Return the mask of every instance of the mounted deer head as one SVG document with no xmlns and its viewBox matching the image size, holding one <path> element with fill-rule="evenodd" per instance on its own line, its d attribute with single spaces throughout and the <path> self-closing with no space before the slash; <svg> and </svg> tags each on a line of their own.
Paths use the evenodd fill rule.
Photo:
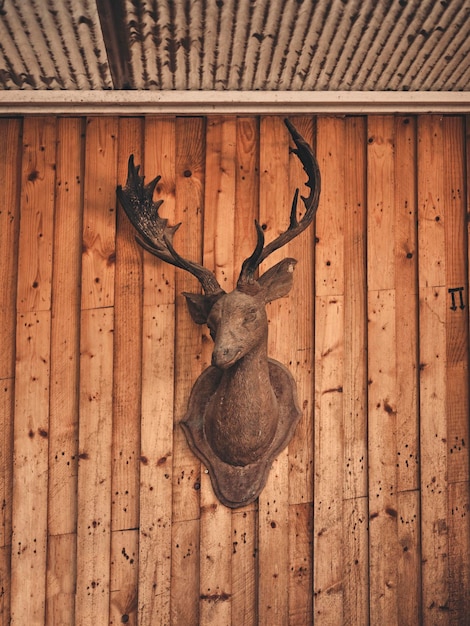
<svg viewBox="0 0 470 626">
<path fill-rule="evenodd" d="M 259 277 L 255 277 L 258 267 L 271 253 L 285 245 L 306 229 L 311 223 L 318 206 L 320 191 L 320 172 L 311 148 L 290 122 L 284 120 L 296 146 L 292 151 L 298 156 L 308 177 L 309 196 L 302 198 L 305 208 L 304 216 L 298 221 L 297 210 L 299 190 L 295 191 L 288 229 L 265 246 L 263 230 L 256 221 L 257 243 L 252 255 L 243 262 L 236 289 L 227 294 L 220 286 L 213 273 L 199 264 L 182 258 L 173 247 L 173 237 L 180 225 L 169 226 L 167 220 L 159 216 L 158 211 L 163 201 L 153 202 L 153 195 L 159 176 L 146 185 L 131 155 L 129 159 L 128 176 L 125 187 L 117 187 L 118 197 L 130 220 L 140 235 L 137 240 L 145 249 L 164 261 L 189 272 L 201 282 L 204 294 L 184 293 L 192 319 L 199 324 L 207 324 L 214 343 L 211 366 L 204 371 L 194 385 L 182 425 L 191 449 L 208 468 L 214 489 L 220 501 L 230 507 L 242 506 L 254 500 L 264 487 L 271 464 L 277 454 L 288 444 L 301 414 L 297 404 L 295 383 L 287 368 L 267 355 L 268 322 L 265 307 L 266 303 L 287 295 L 292 287 L 295 259 L 289 258 L 282 260 Z"/>
</svg>

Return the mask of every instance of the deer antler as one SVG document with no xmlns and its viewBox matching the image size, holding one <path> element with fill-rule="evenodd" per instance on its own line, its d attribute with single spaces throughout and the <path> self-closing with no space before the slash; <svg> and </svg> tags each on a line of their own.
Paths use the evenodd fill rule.
<svg viewBox="0 0 470 626">
<path fill-rule="evenodd" d="M 285 119 L 285 123 L 296 145 L 292 152 L 298 156 L 308 177 L 306 185 L 311 190 L 307 197 L 301 196 L 306 210 L 304 216 L 298 221 L 297 216 L 297 209 L 299 189 L 295 191 L 291 210 L 289 227 L 268 245 L 264 246 L 264 232 L 256 219 L 255 224 L 257 232 L 257 242 L 254 252 L 243 263 L 238 282 L 239 288 L 254 282 L 254 274 L 259 266 L 271 253 L 285 245 L 306 229 L 312 221 L 318 207 L 321 187 L 321 178 L 318 163 L 311 148 L 289 120 Z"/>
<path fill-rule="evenodd" d="M 199 264 L 185 259 L 178 254 L 173 246 L 173 236 L 182 223 L 172 226 L 168 226 L 168 220 L 159 216 L 158 211 L 164 200 L 153 202 L 153 194 L 156 186 L 160 180 L 160 176 L 156 177 L 146 185 L 144 185 L 144 177 L 139 175 L 140 166 L 134 166 L 134 156 L 130 155 L 128 163 L 128 174 L 126 185 L 117 187 L 117 194 L 121 204 L 131 222 L 141 237 L 135 237 L 139 244 L 145 249 L 162 260 L 187 271 L 196 277 L 203 287 L 205 294 L 209 296 L 224 293 L 212 272 Z"/>
</svg>

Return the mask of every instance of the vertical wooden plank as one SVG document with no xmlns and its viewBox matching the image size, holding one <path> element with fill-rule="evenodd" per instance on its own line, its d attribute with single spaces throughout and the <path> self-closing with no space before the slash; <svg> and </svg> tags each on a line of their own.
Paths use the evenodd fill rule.
<svg viewBox="0 0 470 626">
<path fill-rule="evenodd" d="M 76 623 L 81 624 L 89 623 L 98 614 L 107 622 L 109 617 L 111 525 L 112 420 L 113 394 L 113 345 L 114 321 L 113 317 L 114 287 L 116 182 L 118 124 L 116 118 L 93 118 L 88 121 L 86 144 L 86 158 L 84 199 L 81 313 L 80 404 L 78 493 Z"/>
<path fill-rule="evenodd" d="M 445 260 L 447 301 L 446 314 L 446 403 L 447 425 L 447 475 L 449 487 L 448 497 L 449 557 L 449 605 L 455 623 L 467 619 L 470 612 L 470 514 L 470 476 L 468 443 L 469 439 L 469 377 L 468 290 L 464 289 L 468 282 L 467 254 L 468 246 L 467 232 L 468 216 L 464 194 L 465 184 L 465 125 L 462 117 L 444 117 L 442 124 L 444 143 L 443 165 L 445 185 L 444 206 L 445 242 L 446 256 Z M 452 304 L 452 293 L 459 294 L 458 304 Z M 462 292 L 450 292 L 455 288 L 463 288 Z"/>
<path fill-rule="evenodd" d="M 232 550 L 231 561 L 232 593 L 232 624 L 244 624 L 248 626 L 257 624 L 257 584 L 258 580 L 257 553 L 258 540 L 257 531 L 257 512 L 253 506 L 251 508 L 245 507 L 232 513 Z"/>
<path fill-rule="evenodd" d="M 50 311 L 20 313 L 17 320 L 15 403 L 13 478 L 12 546 L 11 565 L 11 623 L 42 625 L 45 619 L 47 530 L 47 493 L 48 423 L 50 336 Z"/>
<path fill-rule="evenodd" d="M 155 259 L 147 259 L 144 271 L 144 288 L 142 400 L 140 494 L 139 622 L 169 624 L 170 617 L 172 490 L 174 368 L 170 365 L 174 362 L 174 269 Z M 168 218 L 170 224 L 174 224 L 175 188 L 175 118 L 148 118 L 145 127 L 145 166 L 150 180 L 157 172 L 162 177 L 157 189 L 157 197 L 164 200 L 160 213 Z M 154 393 L 157 385 L 159 394 Z"/>
<path fill-rule="evenodd" d="M 20 214 L 20 182 L 22 123 L 17 119 L 0 119 L 0 135 L 3 141 L 3 149 L 0 154 L 0 271 L 2 277 L 0 307 L 1 322 L 0 327 L 0 343 L 3 347 L 0 354 L 0 380 L 12 379 L 14 375 L 15 362 L 14 343 L 11 338 L 15 335 L 18 249 L 18 241 Z M 0 545 L 4 545 L 2 534 L 2 541 Z M 4 527 L 2 523 L 2 532 Z"/>
<path fill-rule="evenodd" d="M 139 517 L 139 483 L 140 423 L 142 348 L 141 344 L 142 326 L 142 252 L 135 239 L 135 230 L 120 207 L 118 211 L 116 242 L 116 261 L 114 298 L 115 318 L 115 337 L 113 429 L 113 468 L 112 529 L 121 531 L 138 527 Z M 138 118 L 122 118 L 119 122 L 119 146 L 118 181 L 125 181 L 127 176 L 127 162 L 130 154 L 134 154 L 136 163 L 140 163 L 142 158 L 143 121 Z"/>
<path fill-rule="evenodd" d="M 116 625 L 124 623 L 134 625 L 138 623 L 138 586 L 136 582 L 138 580 L 139 556 L 138 536 L 137 531 L 129 530 L 113 530 L 112 535 L 111 553 L 110 594 L 110 610 L 109 625 Z"/>
<path fill-rule="evenodd" d="M 113 426 L 111 537 L 111 574 L 110 623 L 120 623 L 124 619 L 130 624 L 137 624 L 139 516 L 140 423 L 141 405 L 142 347 L 142 255 L 134 236 L 135 232 L 122 208 L 118 207 L 117 221 L 115 285 L 114 289 L 115 317 L 114 325 Z M 140 163 L 142 155 L 143 123 L 140 118 L 121 118 L 119 122 L 119 151 L 117 180 L 122 183 L 127 179 L 127 163 L 130 154 L 134 154 L 136 163 Z"/>
<path fill-rule="evenodd" d="M 315 334 L 315 475 L 314 492 L 315 496 L 314 517 L 314 618 L 327 623 L 341 623 L 343 616 L 343 554 L 342 519 L 344 443 L 343 438 L 344 330 L 344 165 L 343 161 L 344 139 L 344 125 L 341 119 L 319 118 L 317 122 L 317 156 L 322 174 L 322 195 L 316 221 L 315 310 L 316 321 Z"/>
<path fill-rule="evenodd" d="M 446 337 L 444 321 L 446 317 L 445 270 L 445 249 L 443 201 L 444 187 L 442 164 L 443 145 L 440 119 L 436 116 L 419 116 L 418 121 L 418 152 L 419 284 L 420 314 L 419 318 L 420 336 L 419 350 L 420 362 L 420 447 L 422 534 L 422 554 L 423 624 L 446 624 L 448 619 L 448 551 L 446 458 L 447 454 L 447 438 L 445 392 L 445 367 Z"/>
<path fill-rule="evenodd" d="M 422 523 L 422 560 L 423 624 L 447 624 L 448 580 L 448 562 L 447 496 L 446 465 L 447 437 L 446 424 L 442 417 L 445 413 L 445 364 L 442 355 L 442 350 L 445 345 L 445 330 L 442 321 L 445 317 L 446 296 L 442 288 L 420 287 L 420 397 L 421 435 L 421 450 L 420 455 L 422 480 L 421 503 Z M 420 159 L 420 170 L 424 164 Z M 423 208 L 420 200 L 420 213 Z"/>
<path fill-rule="evenodd" d="M 175 470 L 173 476 L 171 603 L 171 618 L 173 624 L 186 623 L 199 623 L 199 553 L 201 465 L 188 446 L 180 424 L 185 414 L 192 385 L 207 363 L 203 363 L 202 348 L 203 332 L 190 318 L 182 291 L 198 292 L 200 288 L 195 279 L 186 272 L 178 271 L 175 277 L 176 303 L 175 354 L 175 415 L 173 451 L 173 462 Z M 177 235 L 178 249 L 185 258 L 202 262 L 203 213 L 205 169 L 205 124 L 202 118 L 177 118 L 176 123 L 176 191 L 175 222 L 184 222 Z"/>
<path fill-rule="evenodd" d="M 297 384 L 298 402 L 303 414 L 289 445 L 289 559 L 290 564 L 289 605 L 289 623 L 308 623 L 312 621 L 313 552 L 313 465 L 313 419 L 314 399 L 312 382 L 314 363 L 314 286 L 313 282 L 314 260 L 314 226 L 312 225 L 298 237 L 291 246 L 294 257 L 298 259 L 295 271 L 293 288 L 288 297 L 295 314 L 290 316 L 289 323 L 293 339 L 287 365 Z M 292 152 L 289 162 L 289 177 L 290 189 L 299 188 L 301 195 L 305 195 L 307 178 L 300 161 Z M 314 130 L 312 117 L 290 117 L 291 121 L 310 145 L 314 146 Z M 304 210 L 302 201 L 298 210 Z"/>
<path fill-rule="evenodd" d="M 345 203 L 344 224 L 344 370 L 343 397 L 344 461 L 343 473 L 344 477 L 343 491 L 344 589 L 344 623 L 355 624 L 368 623 L 369 609 L 368 574 L 369 570 L 367 520 L 368 514 L 367 495 L 367 356 L 366 237 L 366 118 L 352 117 L 344 120 L 344 199 Z"/>
<path fill-rule="evenodd" d="M 464 130 L 462 118 L 454 117 L 422 116 L 419 126 L 419 176 L 420 258 L 419 262 L 421 311 L 420 322 L 420 349 L 421 447 L 423 578 L 423 623 L 446 623 L 450 616 L 453 623 L 464 620 L 469 611 L 469 558 L 468 554 L 469 528 L 468 515 L 462 512 L 468 508 L 469 469 L 466 445 L 468 429 L 468 309 L 467 294 L 463 291 L 463 307 L 460 306 L 460 292 L 449 291 L 468 284 L 466 216 L 462 191 L 465 172 L 464 159 Z M 456 304 L 452 299 L 453 294 L 458 296 Z"/>
<path fill-rule="evenodd" d="M 11 619 L 14 624 L 43 624 L 45 616 L 48 464 L 50 345 L 50 318 L 54 205 L 54 182 L 56 129 L 55 120 L 48 118 L 32 118 L 24 121 L 24 143 L 22 169 L 21 217 L 19 247 L 17 309 L 15 404 L 13 478 Z"/>
<path fill-rule="evenodd" d="M 315 557 L 314 570 L 314 618 L 329 623 L 341 622 L 343 611 L 343 587 L 341 583 L 343 572 L 342 503 L 343 476 L 342 471 L 343 446 L 342 425 L 343 345 L 343 322 L 344 318 L 343 297 L 338 295 L 316 297 L 316 324 L 315 347 L 316 357 L 315 374 L 316 414 L 315 437 L 315 464 L 314 553 Z M 317 280 L 322 280 L 321 268 L 317 273 Z M 319 141 L 323 130 L 319 131 Z"/>
<path fill-rule="evenodd" d="M 235 187 L 235 167 L 237 140 L 236 129 L 236 119 L 217 117 L 208 120 L 206 138 L 206 171 L 211 176 L 206 178 L 204 224 L 204 265 L 213 270 L 221 287 L 227 291 L 231 291 L 233 287 L 232 279 L 234 271 Z M 214 494 L 208 474 L 204 471 L 201 482 L 200 595 L 200 621 L 205 624 L 229 625 L 231 621 L 231 602 L 232 588 L 230 559 L 232 550 L 231 510 L 221 504 Z M 206 343 L 206 358 L 209 362 L 213 345 Z"/>
<path fill-rule="evenodd" d="M 448 424 L 448 479 L 450 483 L 469 481 L 469 456 L 467 446 L 461 443 L 468 441 L 469 430 L 468 377 L 468 293 L 465 289 L 468 279 L 467 256 L 465 252 L 468 247 L 466 213 L 466 204 L 464 196 L 465 184 L 465 129 L 462 117 L 444 117 L 442 123 L 442 131 L 444 140 L 443 171 L 446 188 L 444 197 L 445 207 L 444 223 L 445 229 L 445 251 L 446 285 L 450 300 L 446 313 L 447 416 Z M 452 300 L 452 293 L 455 298 L 455 305 Z M 463 291 L 452 292 L 456 288 Z"/>
<path fill-rule="evenodd" d="M 102 118 L 88 118 L 87 125 L 85 163 L 85 179 L 84 198 L 85 214 L 83 227 L 82 286 L 82 310 L 113 305 L 114 291 L 115 239 L 117 135 L 118 127 L 116 118 L 104 117 Z"/>
<path fill-rule="evenodd" d="M 15 344 L 12 339 L 16 333 L 16 282 L 18 255 L 17 251 L 19 227 L 20 191 L 19 178 L 21 163 L 21 137 L 22 125 L 20 120 L 0 120 L 0 133 L 4 141 L 4 149 L 0 155 L 0 242 L 0 273 L 2 277 L 0 305 L 0 340 L 2 347 L 0 358 L 0 457 L 3 461 L 0 465 L 0 502 L 2 502 L 0 518 L 0 577 L 2 581 L 2 592 L 0 596 L 0 621 L 8 622 L 10 613 L 11 549 L 11 541 L 13 435 L 15 359 Z"/>
<path fill-rule="evenodd" d="M 396 414 L 397 392 L 396 385 L 397 367 L 395 355 L 396 330 L 395 315 L 395 218 L 394 123 L 392 117 L 370 116 L 368 120 L 368 218 L 367 225 L 368 265 L 367 269 L 368 289 L 368 327 L 369 425 L 368 432 L 369 454 L 370 580 L 370 619 L 375 622 L 383 621 L 386 615 L 389 624 L 397 624 L 397 603 L 396 592 L 398 583 L 396 565 L 399 556 L 397 544 L 396 444 Z"/>
<path fill-rule="evenodd" d="M 109 614 L 110 571 L 111 453 L 112 427 L 113 310 L 106 307 L 81 311 L 80 403 L 79 452 L 77 550 L 77 580 L 75 622 L 83 625 L 91 622 L 97 614 L 107 623 Z"/>
<path fill-rule="evenodd" d="M 312 564 L 313 542 L 313 502 L 294 504 L 289 505 L 289 553 L 290 573 L 289 596 L 289 624 L 300 626 L 313 623 L 313 604 L 312 599 L 313 579 Z"/>
<path fill-rule="evenodd" d="M 259 498 L 259 585 L 258 589 L 259 605 L 259 624 L 287 623 L 289 608 L 288 598 L 289 574 L 288 451 L 284 449 L 275 460 L 265 487 Z M 271 117 L 262 117 L 260 123 L 260 222 L 265 232 L 267 244 L 287 227 L 289 210 L 291 205 L 289 182 L 289 166 L 288 133 L 281 118 Z M 288 299 L 272 302 L 267 308 L 269 325 L 268 348 L 268 356 L 288 365 L 292 348 L 293 338 L 289 329 L 293 305 Z M 260 270 L 261 274 L 279 260 L 288 256 L 291 246 L 287 246 L 273 254 Z"/>
<path fill-rule="evenodd" d="M 158 618 L 158 623 L 167 624 L 170 620 L 171 551 L 172 454 L 173 402 L 173 369 L 167 365 L 173 362 L 174 356 L 174 305 L 162 304 L 144 308 L 143 344 L 142 419 L 141 490 L 139 591 L 139 622 L 149 623 Z M 155 394 L 155 384 L 161 385 L 159 393 Z"/>
<path fill-rule="evenodd" d="M 199 518 L 195 519 L 172 521 L 171 588 L 170 598 L 171 608 L 171 624 L 177 625 L 181 623 L 189 624 L 198 623 L 199 605 L 199 531 L 200 527 Z"/>
<path fill-rule="evenodd" d="M 259 127 L 257 117 L 239 117 L 237 121 L 236 174 L 234 240 L 233 285 L 237 281 L 243 261 L 250 256 L 254 249 L 256 241 L 254 220 L 258 218 L 259 176 Z M 233 546 L 231 564 L 232 592 L 232 623 L 255 624 L 257 620 L 257 548 L 258 544 L 257 527 L 257 504 L 253 503 L 232 513 L 232 542 Z"/>
<path fill-rule="evenodd" d="M 48 537 L 47 556 L 48 561 L 47 582 L 46 624 L 74 624 L 75 595 L 76 585 L 76 534 L 68 533 L 63 535 L 52 535 Z"/>
<path fill-rule="evenodd" d="M 18 310 L 25 311 L 49 310 L 51 299 L 53 231 L 54 181 L 55 135 L 55 119 L 40 117 L 25 119 L 23 141 L 23 158 L 21 186 L 21 215 L 18 266 L 18 275 L 22 278 L 18 281 L 17 302 Z"/>
<path fill-rule="evenodd" d="M 415 174 L 415 128 L 413 118 L 376 117 L 369 118 L 368 165 L 368 194 L 369 206 L 368 229 L 369 339 L 369 488 L 371 583 L 371 621 L 381 621 L 387 619 L 390 623 L 419 622 L 420 590 L 420 549 L 418 533 L 415 529 L 419 526 L 418 467 L 417 356 L 417 308 Z M 402 602 L 400 594 L 406 590 L 406 600 Z"/>
<path fill-rule="evenodd" d="M 292 245 L 294 257 L 298 259 L 295 271 L 293 288 L 288 297 L 297 315 L 290 315 L 290 326 L 295 325 L 292 329 L 294 341 L 287 364 L 297 384 L 298 397 L 303 416 L 289 445 L 289 503 L 294 504 L 313 501 L 313 392 L 312 379 L 314 363 L 313 327 L 314 313 L 314 294 L 312 274 L 314 270 L 314 224 L 297 238 Z M 300 161 L 296 155 L 291 153 L 289 167 L 290 189 L 299 188 L 301 195 L 306 195 L 306 186 L 307 178 Z M 310 145 L 314 146 L 314 136 L 313 121 L 311 117 L 291 117 L 291 121 Z M 300 200 L 299 211 L 305 210 Z M 309 511 L 308 507 L 300 510 Z"/>
<path fill-rule="evenodd" d="M 57 151 L 53 270 L 52 295 L 50 423 L 49 438 L 48 549 L 47 594 L 47 623 L 73 623 L 76 562 L 76 543 L 78 439 L 80 291 L 82 227 L 82 205 L 83 153 L 82 144 L 83 120 L 79 118 L 65 118 L 57 121 Z"/>
<path fill-rule="evenodd" d="M 399 558 L 397 563 L 398 577 L 398 622 L 421 623 L 421 570 L 419 470 L 418 351 L 418 315 L 419 311 L 417 261 L 417 208 L 416 204 L 417 182 L 416 151 L 416 118 L 397 116 L 394 121 L 395 155 L 394 165 L 395 175 L 394 197 L 395 201 L 395 281 L 396 337 L 395 356 L 397 364 L 396 383 L 397 394 L 396 403 L 396 443 L 398 526 L 397 532 Z"/>
<path fill-rule="evenodd" d="M 395 348 L 397 336 L 395 291 L 378 289 L 369 292 L 368 310 L 369 314 L 369 475 L 370 563 L 370 619 L 375 622 L 387 618 L 389 624 L 398 624 L 397 611 L 398 607 L 396 593 L 398 582 L 397 562 L 400 556 L 397 538 L 398 511 L 396 473 L 397 456 L 396 421 L 397 391 L 396 387 L 397 367 L 395 355 Z"/>
<path fill-rule="evenodd" d="M 401 619 L 416 621 L 418 617 L 420 579 L 419 574 L 419 544 L 415 543 L 417 535 L 407 532 L 407 525 L 418 520 L 417 494 L 401 497 L 401 493 L 416 489 L 417 427 L 416 393 L 416 275 L 413 260 L 415 245 L 414 222 L 414 135 L 408 119 L 376 116 L 369 119 L 368 163 L 369 205 L 368 227 L 369 391 L 369 477 L 371 621 L 387 619 L 390 623 L 400 623 Z M 396 594 L 407 587 L 407 602 L 402 602 Z M 404 546 L 409 553 L 409 558 L 403 558 Z M 410 511 L 412 502 L 416 508 Z"/>
</svg>

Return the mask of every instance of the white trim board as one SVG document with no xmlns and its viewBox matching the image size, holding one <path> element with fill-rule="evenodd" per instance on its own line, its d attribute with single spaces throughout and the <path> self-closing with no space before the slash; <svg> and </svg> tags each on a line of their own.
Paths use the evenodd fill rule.
<svg viewBox="0 0 470 626">
<path fill-rule="evenodd" d="M 364 92 L 338 91 L 316 92 L 277 91 L 113 91 L 8 90 L 0 92 L 0 116 L 57 114 L 62 115 L 130 115 L 163 114 L 195 115 L 224 114 L 370 114 L 375 113 L 384 114 L 397 113 L 406 114 L 429 113 L 470 113 L 470 91 L 462 92 Z"/>
</svg>

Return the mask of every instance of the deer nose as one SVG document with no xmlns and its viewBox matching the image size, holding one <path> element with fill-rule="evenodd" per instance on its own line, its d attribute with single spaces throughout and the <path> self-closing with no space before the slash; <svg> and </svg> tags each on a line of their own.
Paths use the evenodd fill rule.
<svg viewBox="0 0 470 626">
<path fill-rule="evenodd" d="M 225 369 L 229 367 L 236 361 L 239 354 L 240 354 L 240 350 L 227 348 L 217 348 L 213 350 L 212 359 L 212 365 L 220 368 Z"/>
<path fill-rule="evenodd" d="M 211 360 L 213 365 L 217 366 L 220 363 L 225 359 L 226 359 L 230 352 L 228 348 L 223 348 L 225 349 L 214 349 Z"/>
</svg>

